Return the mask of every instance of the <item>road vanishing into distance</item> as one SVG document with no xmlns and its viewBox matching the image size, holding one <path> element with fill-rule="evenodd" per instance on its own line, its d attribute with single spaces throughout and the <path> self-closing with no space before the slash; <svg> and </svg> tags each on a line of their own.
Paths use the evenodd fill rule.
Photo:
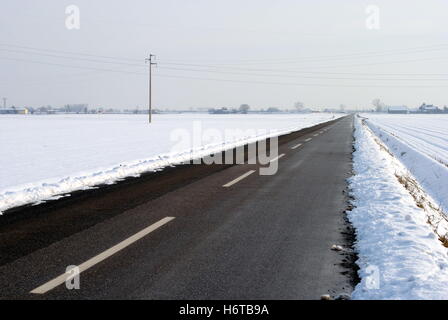
<svg viewBox="0 0 448 320">
<path fill-rule="evenodd" d="M 260 164 L 222 165 L 180 165 L 92 190 L 76 192 L 69 197 L 37 205 L 13 209 L 0 218 L 0 299 L 319 299 L 324 294 L 350 293 L 353 285 L 353 269 L 346 254 L 331 250 L 332 245 L 349 245 L 349 230 L 343 211 L 347 209 L 346 180 L 350 175 L 351 165 L 353 120 L 350 116 L 280 137 L 278 157 L 271 161 L 278 161 L 278 172 L 273 175 L 259 175 Z M 66 286 L 66 267 L 76 264 L 80 269 L 80 289 L 68 290 Z"/>
</svg>

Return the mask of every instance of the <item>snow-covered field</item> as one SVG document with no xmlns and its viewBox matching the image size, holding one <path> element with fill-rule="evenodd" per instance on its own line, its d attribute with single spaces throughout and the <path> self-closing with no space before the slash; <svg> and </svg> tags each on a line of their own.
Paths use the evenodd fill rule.
<svg viewBox="0 0 448 320">
<path fill-rule="evenodd" d="M 444 114 L 436 115 L 413 114 L 401 115 L 377 114 L 365 114 L 362 116 L 369 118 L 369 121 L 382 129 L 391 133 L 406 143 L 414 149 L 448 166 L 448 115 Z"/>
<path fill-rule="evenodd" d="M 112 183 L 127 176 L 137 176 L 146 171 L 155 170 L 215 151 L 229 148 L 267 136 L 278 135 L 328 121 L 340 116 L 322 113 L 318 114 L 241 115 L 178 114 L 174 115 L 155 115 L 153 125 L 148 125 L 146 115 L 60 115 L 42 116 L 0 115 L 0 212 L 15 206 L 37 202 L 58 195 L 104 183 Z"/>
<path fill-rule="evenodd" d="M 398 159 L 405 165 L 412 175 L 416 178 L 426 191 L 433 199 L 436 206 L 440 207 L 443 211 L 448 212 L 448 115 L 418 115 L 414 114 L 404 115 L 362 115 L 368 118 L 367 123 L 368 125 Z"/>
<path fill-rule="evenodd" d="M 355 119 L 355 140 L 354 167 L 355 175 L 348 180 L 355 208 L 349 212 L 349 218 L 356 230 L 357 240 L 355 245 L 359 258 L 357 262 L 360 268 L 361 283 L 357 285 L 352 295 L 353 299 L 448 299 L 448 248 L 444 247 L 439 239 L 439 234 L 448 231 L 446 221 L 440 223 L 437 228 L 434 223 L 443 220 L 442 213 L 431 206 L 431 197 L 427 196 L 417 181 L 414 193 L 409 193 L 409 186 L 405 187 L 398 177 L 415 178 L 402 161 L 404 155 L 400 157 L 402 151 L 392 152 L 396 141 L 390 145 L 392 135 L 384 135 L 384 131 L 377 131 L 375 135 L 369 128 L 373 124 L 389 123 L 391 132 L 395 128 L 390 121 L 394 120 L 399 129 L 402 118 L 407 116 L 378 116 L 364 115 L 372 119 L 366 121 L 367 126 L 362 125 L 360 119 Z M 433 126 L 428 125 L 434 131 L 447 130 L 444 128 L 434 129 L 439 125 L 435 122 Z M 423 118 L 412 117 L 414 122 L 424 121 Z M 422 199 L 418 207 L 415 199 Z M 413 165 L 429 165 L 425 162 Z M 417 148 L 412 151 L 418 153 Z"/>
</svg>

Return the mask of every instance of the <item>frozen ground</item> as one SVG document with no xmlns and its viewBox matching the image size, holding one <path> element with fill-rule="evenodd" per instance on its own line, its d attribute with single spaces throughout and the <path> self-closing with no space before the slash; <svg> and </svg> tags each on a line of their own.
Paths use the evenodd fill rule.
<svg viewBox="0 0 448 320">
<path fill-rule="evenodd" d="M 420 209 L 411 193 L 398 181 L 397 176 L 409 176 L 408 169 L 374 140 L 374 135 L 367 127 L 362 125 L 360 120 L 356 119 L 354 166 L 355 174 L 349 181 L 355 207 L 349 214 L 349 218 L 356 230 L 357 240 L 355 245 L 359 258 L 357 262 L 360 268 L 361 283 L 357 285 L 352 295 L 353 299 L 448 299 L 448 249 L 442 245 L 428 220 L 440 213 L 423 203 Z"/>
<path fill-rule="evenodd" d="M 424 188 L 427 193 L 432 197 L 436 206 L 440 207 L 443 211 L 448 212 L 448 115 L 418 115 L 414 114 L 404 115 L 376 115 L 366 114 L 368 125 L 389 149 L 406 167 Z"/>
<path fill-rule="evenodd" d="M 147 116 L 141 115 L 62 115 L 40 116 L 0 115 L 0 212 L 15 206 L 37 202 L 58 195 L 104 183 L 111 183 L 125 177 L 138 175 L 143 172 L 156 169 L 215 151 L 233 147 L 264 136 L 276 135 L 312 126 L 330 120 L 341 115 L 323 114 L 259 115 L 234 115 L 180 114 L 178 115 L 155 115 L 153 125 L 147 125 Z"/>
</svg>

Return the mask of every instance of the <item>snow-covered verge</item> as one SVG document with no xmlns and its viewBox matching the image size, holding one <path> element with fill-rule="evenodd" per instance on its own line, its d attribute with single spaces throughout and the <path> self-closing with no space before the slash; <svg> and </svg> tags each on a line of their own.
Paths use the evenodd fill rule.
<svg viewBox="0 0 448 320">
<path fill-rule="evenodd" d="M 260 115 L 218 115 L 194 114 L 155 115 L 153 123 L 148 125 L 146 115 L 63 115 L 41 116 L 6 115 L 0 117 L 0 212 L 14 207 L 56 198 L 63 194 L 86 189 L 102 184 L 110 184 L 125 178 L 160 169 L 268 137 L 285 134 L 331 120 L 343 115 L 323 114 Z M 187 144 L 178 142 L 186 137 Z M 225 133 L 232 132 L 230 136 Z"/>
<path fill-rule="evenodd" d="M 448 248 L 444 247 L 433 227 L 427 220 L 432 216 L 441 214 L 424 203 L 417 207 L 416 199 L 405 186 L 403 176 L 411 180 L 420 194 L 425 194 L 406 169 L 375 136 L 366 125 L 363 125 L 360 118 L 355 118 L 355 151 L 353 155 L 354 175 L 348 180 L 354 208 L 347 214 L 356 231 L 356 241 L 355 246 L 358 256 L 359 273 L 361 280 L 352 294 L 352 299 L 448 299 Z M 427 196 L 428 201 L 433 200 Z"/>
<path fill-rule="evenodd" d="M 375 134 L 388 148 L 400 162 L 402 162 L 422 186 L 425 191 L 432 197 L 435 205 L 445 212 L 448 212 L 448 116 L 442 115 L 431 116 L 425 115 L 408 115 L 392 116 L 384 115 L 380 116 L 376 115 L 371 116 L 369 115 L 366 123 Z M 414 124 L 415 128 L 411 128 Z"/>
</svg>

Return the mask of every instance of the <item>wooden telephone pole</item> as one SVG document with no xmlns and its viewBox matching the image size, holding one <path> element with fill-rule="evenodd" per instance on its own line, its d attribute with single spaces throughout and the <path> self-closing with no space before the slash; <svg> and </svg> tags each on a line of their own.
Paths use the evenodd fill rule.
<svg viewBox="0 0 448 320">
<path fill-rule="evenodd" d="M 145 63 L 149 62 L 149 105 L 149 123 L 153 122 L 152 121 L 152 66 L 157 65 L 157 63 L 154 63 L 153 60 L 155 60 L 156 56 L 150 53 L 149 58 L 145 59 Z"/>
</svg>

